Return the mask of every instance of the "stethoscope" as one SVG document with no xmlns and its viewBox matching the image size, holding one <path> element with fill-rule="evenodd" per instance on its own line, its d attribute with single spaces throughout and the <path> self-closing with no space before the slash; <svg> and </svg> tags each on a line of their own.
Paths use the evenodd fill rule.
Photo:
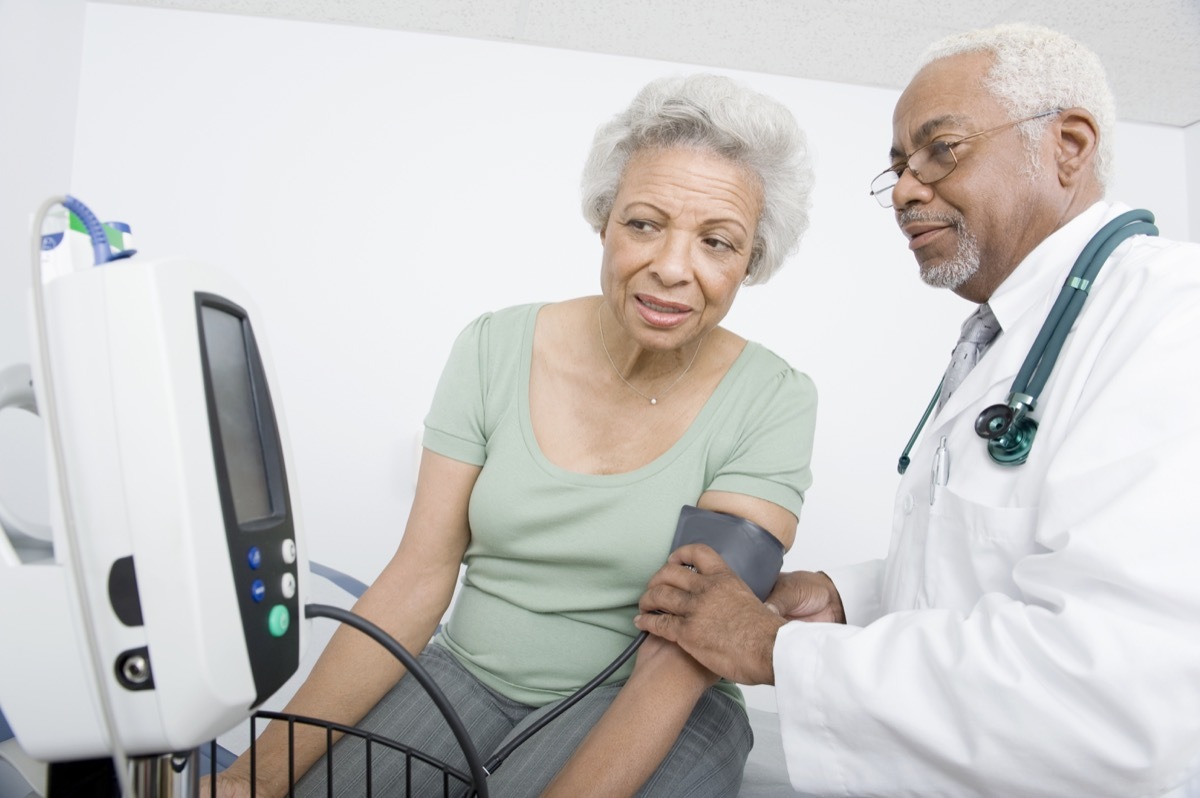
<svg viewBox="0 0 1200 798">
<path fill-rule="evenodd" d="M 1013 383 L 1006 404 L 995 404 L 982 411 L 974 423 L 975 433 L 987 441 L 988 454 L 995 463 L 1007 466 L 1022 465 L 1027 459 L 1039 424 L 1030 415 L 1036 408 L 1038 396 L 1044 387 L 1069 332 L 1080 312 L 1098 272 L 1113 251 L 1126 239 L 1135 235 L 1158 235 L 1153 214 L 1144 208 L 1127 212 L 1115 218 L 1094 235 L 1079 255 L 1054 304 Z M 910 462 L 909 453 L 937 403 L 943 389 L 940 383 L 899 459 L 898 472 L 904 474 Z"/>
</svg>

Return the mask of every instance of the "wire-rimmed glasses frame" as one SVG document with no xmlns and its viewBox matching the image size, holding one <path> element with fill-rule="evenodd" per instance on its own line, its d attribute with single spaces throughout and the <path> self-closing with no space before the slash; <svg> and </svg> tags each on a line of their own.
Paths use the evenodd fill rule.
<svg viewBox="0 0 1200 798">
<path fill-rule="evenodd" d="M 871 181 L 870 193 L 884 209 L 893 207 L 893 190 L 905 170 L 909 171 L 917 181 L 925 185 L 934 183 L 944 178 L 954 171 L 958 164 L 955 148 L 966 141 L 1010 128 L 1023 123 L 1062 112 L 1056 108 L 957 138 L 934 140 L 912 152 L 903 159 L 882 172 Z"/>
</svg>

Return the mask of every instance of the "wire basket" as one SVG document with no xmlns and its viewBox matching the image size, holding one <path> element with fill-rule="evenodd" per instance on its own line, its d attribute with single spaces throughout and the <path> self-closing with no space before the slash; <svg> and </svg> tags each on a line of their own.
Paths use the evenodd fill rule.
<svg viewBox="0 0 1200 798">
<path fill-rule="evenodd" d="M 296 725 L 309 726 L 324 729 L 326 738 L 326 751 L 322 758 L 312 765 L 312 769 L 325 768 L 327 794 L 332 798 L 338 794 L 334 776 L 334 733 L 361 739 L 365 746 L 365 795 L 369 797 L 375 795 L 374 775 L 375 753 L 377 749 L 394 751 L 404 756 L 406 776 L 403 793 L 397 794 L 394 788 L 388 788 L 387 798 L 399 795 L 405 798 L 426 798 L 427 794 L 419 796 L 413 794 L 413 764 L 419 762 L 442 773 L 441 798 L 486 798 L 486 788 L 481 792 L 474 788 L 471 774 L 454 767 L 413 747 L 380 735 L 354 727 L 310 717 L 286 713 L 260 710 L 249 718 L 251 795 L 255 796 L 256 744 L 258 720 L 279 720 L 287 723 L 288 735 L 288 797 L 292 796 L 298 777 L 305 774 L 296 774 L 293 747 Z M 217 762 L 218 748 L 216 740 L 210 743 L 210 757 L 212 762 Z M 209 795 L 199 798 L 216 798 L 216 781 L 212 780 Z"/>
<path fill-rule="evenodd" d="M 412 795 L 413 763 L 418 762 L 442 772 L 442 798 L 488 798 L 486 778 L 488 772 L 460 718 L 438 686 L 406 649 L 375 624 L 342 608 L 318 604 L 309 604 L 305 607 L 307 618 L 324 617 L 352 626 L 377 641 L 406 667 L 410 676 L 419 682 L 448 723 L 469 766 L 466 773 L 412 747 L 375 733 L 338 723 L 294 714 L 260 710 L 250 716 L 250 781 L 252 798 L 256 791 L 257 720 L 261 719 L 286 721 L 288 737 L 288 797 L 293 797 L 297 778 L 294 755 L 295 728 L 298 724 L 325 729 L 326 746 L 323 758 L 326 774 L 327 795 L 332 798 L 336 795 L 334 781 L 334 733 L 365 741 L 365 775 L 366 796 L 373 796 L 374 754 L 377 748 L 400 753 L 405 757 L 405 798 L 428 798 Z M 218 745 L 215 739 L 208 746 L 213 775 L 208 798 L 216 798 L 216 764 L 218 760 Z M 396 794 L 394 787 L 389 787 L 388 798 Z M 320 767 L 320 759 L 311 768 Z"/>
<path fill-rule="evenodd" d="M 411 654 L 379 627 L 347 610 L 326 605 L 310 604 L 305 607 L 307 616 L 330 618 L 352 626 L 373 638 L 405 665 L 410 676 L 417 679 L 447 722 L 467 762 L 468 774 L 412 747 L 361 729 L 309 717 L 260 710 L 250 718 L 251 784 L 255 776 L 255 719 L 282 720 L 288 723 L 289 798 L 295 785 L 294 760 L 294 728 L 297 723 L 326 729 L 325 763 L 329 798 L 334 798 L 333 777 L 333 733 L 338 732 L 363 739 L 367 747 L 366 768 L 367 795 L 372 795 L 372 747 L 379 746 L 403 753 L 405 757 L 406 788 L 403 796 L 411 797 L 412 760 L 416 760 L 440 770 L 443 775 L 443 797 L 449 798 L 452 779 L 468 791 L 456 793 L 456 798 L 488 798 L 487 776 L 496 771 L 509 755 L 539 731 L 603 683 L 633 656 L 647 636 L 647 632 L 640 632 L 621 654 L 588 682 L 510 740 L 485 761 L 481 758 L 461 720 L 439 687 Z M 215 740 L 212 745 L 211 762 L 217 763 Z"/>
</svg>

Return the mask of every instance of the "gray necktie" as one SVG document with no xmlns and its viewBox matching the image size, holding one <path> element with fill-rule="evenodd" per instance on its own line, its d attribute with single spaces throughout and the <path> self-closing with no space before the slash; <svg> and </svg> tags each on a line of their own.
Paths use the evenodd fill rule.
<svg viewBox="0 0 1200 798">
<path fill-rule="evenodd" d="M 953 351 L 950 363 L 945 373 L 938 405 L 939 411 L 984 353 L 1001 330 L 1000 325 L 987 303 L 983 303 L 962 325 L 960 339 Z"/>
</svg>

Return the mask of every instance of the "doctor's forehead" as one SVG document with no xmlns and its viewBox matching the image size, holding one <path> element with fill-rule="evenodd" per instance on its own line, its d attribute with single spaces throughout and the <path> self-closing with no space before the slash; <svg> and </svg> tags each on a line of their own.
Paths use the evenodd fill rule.
<svg viewBox="0 0 1200 798">
<path fill-rule="evenodd" d="M 953 128 L 964 130 L 996 115 L 1004 113 L 998 101 L 984 85 L 984 79 L 992 63 L 992 55 L 985 53 L 967 53 L 939 59 L 923 67 L 914 77 L 897 102 L 893 116 L 893 145 L 915 147 L 925 143 L 942 129 Z"/>
</svg>

